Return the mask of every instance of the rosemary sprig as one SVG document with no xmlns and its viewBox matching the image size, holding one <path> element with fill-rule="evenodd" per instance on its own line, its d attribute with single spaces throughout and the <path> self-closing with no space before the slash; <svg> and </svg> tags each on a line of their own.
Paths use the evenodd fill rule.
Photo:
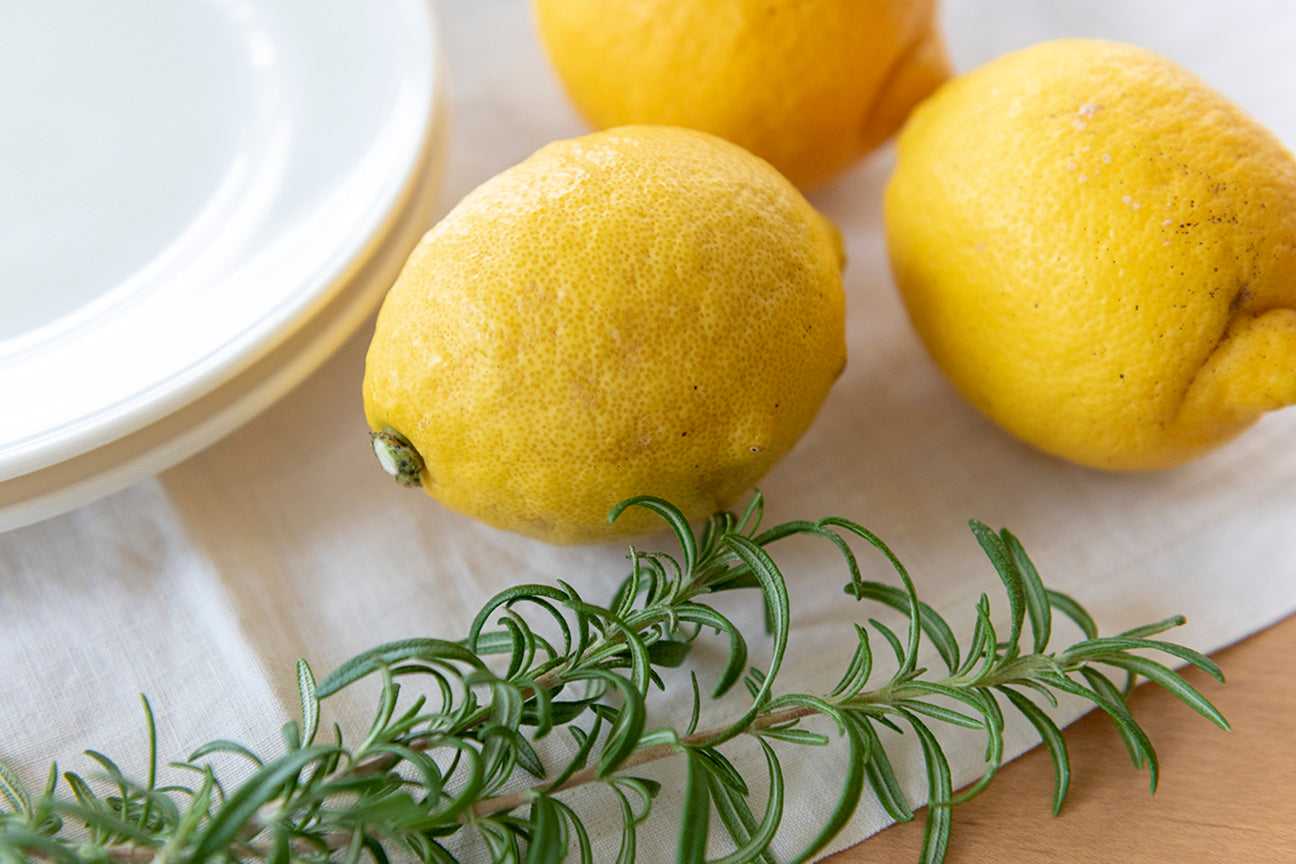
<svg viewBox="0 0 1296 864">
<path fill-rule="evenodd" d="M 897 821 L 914 819 L 878 730 L 913 731 L 928 767 L 927 821 L 920 861 L 941 862 L 949 840 L 951 807 L 987 788 L 1002 760 L 1005 703 L 1036 727 L 1054 761 L 1056 813 L 1066 795 L 1070 766 L 1061 732 L 1038 702 L 1055 705 L 1057 692 L 1090 699 L 1113 719 L 1137 767 L 1146 767 L 1156 790 L 1157 754 L 1125 702 L 1137 676 L 1163 686 L 1223 729 L 1228 724 L 1211 703 L 1172 669 L 1146 655 L 1165 654 L 1223 679 L 1215 663 L 1196 651 L 1151 637 L 1184 622 L 1177 617 L 1111 637 L 1100 637 L 1090 615 L 1071 598 L 1046 588 L 1016 537 L 973 521 L 973 532 L 1004 584 L 1010 628 L 1001 640 L 983 594 L 966 652 L 943 617 L 920 600 L 906 568 L 878 537 L 850 520 L 793 521 L 761 530 L 762 500 L 758 492 L 742 514 L 718 513 L 695 535 L 680 512 L 664 500 L 642 497 L 621 503 L 610 518 L 633 506 L 654 510 L 668 523 L 680 546 L 679 556 L 629 550 L 630 574 L 604 607 L 586 601 L 569 584 L 516 586 L 488 601 L 461 642 L 422 637 L 379 646 L 342 664 L 318 684 L 304 660 L 297 665 L 302 717 L 283 726 L 283 754 L 266 760 L 233 741 L 215 740 L 171 766 L 195 773 L 193 784 L 158 786 L 153 711 L 144 700 L 149 749 L 146 781 L 130 780 L 107 755 L 86 751 L 103 768 L 98 791 L 80 775 L 51 768 L 44 792 L 33 798 L 9 769 L 0 764 L 0 860 L 7 862 L 356 861 L 365 855 L 382 864 L 394 853 L 437 864 L 459 862 L 465 839 L 480 839 L 495 862 L 593 862 L 593 838 L 569 800 L 582 787 L 610 796 L 622 815 L 617 864 L 635 861 L 637 827 L 652 811 L 660 785 L 634 772 L 655 759 L 678 758 L 685 767 L 684 800 L 676 856 L 681 864 L 704 862 L 709 837 L 726 836 L 733 850 L 721 862 L 770 862 L 786 796 L 779 748 L 830 745 L 834 737 L 802 727 L 808 717 L 826 717 L 846 753 L 844 786 L 818 834 L 793 860 L 803 863 L 824 847 L 849 820 L 867 789 Z M 842 552 L 854 598 L 890 606 L 908 617 L 903 636 L 876 619 L 855 627 L 856 649 L 835 688 L 820 694 L 775 691 L 790 632 L 789 592 L 768 547 L 795 534 L 822 538 Z M 714 728 L 697 730 L 702 698 L 695 672 L 688 726 L 648 728 L 647 696 L 667 668 L 681 666 L 704 633 L 727 641 L 727 661 L 711 696 L 718 700 L 742 682 L 750 696 L 740 713 Z M 361 743 L 348 747 L 336 725 L 329 743 L 320 742 L 320 700 L 375 674 L 381 681 L 376 716 Z M 773 648 L 766 669 L 749 668 L 746 637 L 706 596 L 740 588 L 760 592 Z M 957 796 L 933 723 L 975 728 L 985 733 L 985 773 Z M 756 741 L 767 762 L 767 792 L 758 817 L 748 783 L 721 749 L 740 735 Z M 882 553 L 900 586 L 864 579 L 852 541 Z M 1054 609 L 1073 620 L 1086 638 L 1060 651 L 1049 652 Z M 870 686 L 875 666 L 871 632 L 894 653 L 895 670 L 883 684 Z M 248 759 L 250 776 L 228 789 L 210 756 Z M 569 756 L 541 758 L 534 744 L 561 729 L 571 739 Z M 947 668 L 935 674 L 917 664 L 924 637 Z M 1101 667 L 1126 673 L 1121 687 Z M 414 682 L 423 686 L 412 700 L 404 692 Z"/>
</svg>

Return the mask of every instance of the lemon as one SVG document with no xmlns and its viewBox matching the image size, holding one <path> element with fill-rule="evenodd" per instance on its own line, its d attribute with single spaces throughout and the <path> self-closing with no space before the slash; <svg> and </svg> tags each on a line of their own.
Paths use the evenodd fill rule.
<svg viewBox="0 0 1296 864">
<path fill-rule="evenodd" d="M 546 0 L 533 0 L 534 17 L 548 54 L 576 107 L 597 129 L 634 122 L 687 126 L 720 135 L 765 158 L 803 189 L 824 182 L 888 138 L 898 128 L 910 109 L 949 75 L 949 66 L 933 20 L 936 0 Z"/>
<path fill-rule="evenodd" d="M 946 85 L 915 111 L 898 141 L 898 163 L 885 194 L 885 221 L 893 270 L 914 326 L 938 364 L 970 402 L 1013 434 L 1050 453 L 1082 464 L 1111 469 L 1157 469 L 1194 459 L 1239 433 L 1268 411 L 1296 403 L 1296 161 L 1277 139 L 1244 112 L 1177 65 L 1142 48 L 1094 40 L 1060 40 L 1008 54 Z"/>
<path fill-rule="evenodd" d="M 836 230 L 772 167 L 739 147 L 708 134 L 676 128 L 625 127 L 551 144 L 471 192 L 420 241 L 382 305 L 366 361 L 363 406 L 388 471 L 418 481 L 433 499 L 490 525 L 556 543 L 592 542 L 655 531 L 661 522 L 635 508 L 611 525 L 607 513 L 618 501 L 639 494 L 663 496 L 697 519 L 729 506 L 776 463 L 807 429 L 845 362 L 841 243 Z"/>
</svg>

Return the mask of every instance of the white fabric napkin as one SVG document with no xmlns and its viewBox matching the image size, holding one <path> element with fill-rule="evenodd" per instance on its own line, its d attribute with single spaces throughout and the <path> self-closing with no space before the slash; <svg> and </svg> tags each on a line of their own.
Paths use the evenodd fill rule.
<svg viewBox="0 0 1296 864">
<path fill-rule="evenodd" d="M 147 693 L 157 716 L 162 758 L 178 758 L 209 739 L 231 738 L 277 753 L 279 728 L 298 709 L 293 663 L 304 656 L 320 676 L 352 654 L 384 641 L 411 636 L 461 637 L 482 601 L 513 582 L 567 580 L 590 598 L 605 598 L 625 572 L 624 547 L 553 548 L 474 524 L 389 481 L 370 454 L 359 393 L 368 326 L 285 400 L 220 443 L 162 475 L 71 513 L 0 536 L 0 757 L 38 790 L 53 759 L 65 770 L 94 771 L 82 749 L 102 749 L 138 775 L 144 771 L 145 736 L 137 693 Z M 922 594 L 967 639 L 979 594 L 987 592 L 998 619 L 1006 612 L 996 576 L 965 526 L 969 517 L 1010 528 L 1023 540 L 1048 584 L 1082 600 L 1107 634 L 1180 612 L 1191 622 L 1171 637 L 1204 650 L 1217 650 L 1296 610 L 1296 410 L 1270 416 L 1234 443 L 1189 467 L 1148 475 L 1113 475 L 1077 468 L 1034 452 L 992 427 L 954 394 L 913 337 L 890 280 L 883 249 L 879 196 L 893 161 L 886 149 L 813 198 L 842 227 L 848 246 L 849 363 L 808 436 L 764 482 L 769 522 L 840 514 L 863 523 L 884 538 L 907 564 Z M 1296 10 L 1281 0 L 1230 3 L 959 0 L 944 8 L 945 30 L 958 68 L 967 69 L 1006 50 L 1058 35 L 1100 36 L 1138 42 L 1180 60 L 1243 103 L 1289 142 L 1296 141 L 1296 112 L 1290 107 Z M 525 3 L 458 0 L 439 5 L 453 93 L 453 145 L 442 211 L 477 184 L 550 140 L 583 133 L 538 49 Z M 845 600 L 846 571 L 832 548 L 797 541 L 778 553 L 793 593 L 793 643 L 782 674 L 782 691 L 831 687 L 855 647 L 851 623 L 883 612 Z M 836 745 L 790 758 L 785 849 L 812 836 L 838 793 L 830 782 L 845 751 Z M 667 784 L 640 838 L 644 864 L 673 859 L 680 767 L 666 763 L 651 770 Z M 922 801 L 926 783 L 917 744 L 907 736 L 887 742 L 911 800 Z M 979 775 L 982 749 L 975 734 L 942 734 L 958 785 Z M 868 797 L 831 849 L 852 845 L 890 822 Z M 372 690 L 326 701 L 325 713 L 355 724 L 368 722 Z M 580 805 L 614 840 L 619 817 L 611 802 L 589 795 Z M 1038 741 L 1030 727 L 1014 721 L 1007 732 L 1009 757 Z M 733 758 L 752 778 L 764 776 L 760 753 L 738 746 Z M 751 601 L 733 608 L 750 633 L 760 633 L 759 608 Z M 863 553 L 870 579 L 891 578 L 881 559 Z M 1053 716 L 1065 725 L 1087 707 L 1067 700 Z M 769 647 L 756 642 L 752 662 L 763 663 Z"/>
</svg>

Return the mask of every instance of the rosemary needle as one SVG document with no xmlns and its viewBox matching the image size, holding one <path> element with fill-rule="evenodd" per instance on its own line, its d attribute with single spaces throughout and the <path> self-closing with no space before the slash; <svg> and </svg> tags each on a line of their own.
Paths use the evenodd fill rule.
<svg viewBox="0 0 1296 864">
<path fill-rule="evenodd" d="M 847 758 L 842 790 L 817 835 L 793 860 L 805 862 L 842 830 L 865 795 L 873 795 L 896 820 L 914 819 L 878 730 L 910 731 L 919 742 L 928 771 L 927 824 L 919 861 L 940 862 L 947 850 L 953 806 L 989 785 L 1003 757 L 1004 706 L 1025 715 L 1053 757 L 1056 813 L 1067 794 L 1069 763 L 1063 736 L 1044 708 L 1063 692 L 1086 698 L 1112 716 L 1136 766 L 1148 768 L 1154 790 L 1159 766 L 1154 748 L 1126 705 L 1127 693 L 1102 668 L 1154 681 L 1220 727 L 1228 724 L 1209 701 L 1174 671 L 1147 655 L 1164 654 L 1224 679 L 1215 663 L 1194 650 L 1152 637 L 1184 622 L 1178 617 L 1104 638 L 1077 601 L 1046 588 L 1016 537 L 973 521 L 971 529 L 1003 582 L 1009 613 L 1008 634 L 996 634 L 984 596 L 970 640 L 961 648 L 943 617 L 919 599 L 913 579 L 880 538 L 840 517 L 760 528 L 763 501 L 757 492 L 743 514 L 717 513 L 695 537 L 679 510 L 657 498 L 635 498 L 618 505 L 611 518 L 634 506 L 660 514 L 677 537 L 681 557 L 630 550 L 630 573 L 605 607 L 593 604 L 566 584 L 514 586 L 489 600 L 462 641 L 420 637 L 379 646 L 348 660 L 318 683 L 304 660 L 297 667 L 302 719 L 285 724 L 283 753 L 266 758 L 233 741 L 215 740 L 172 766 L 192 772 L 192 785 L 156 786 L 157 751 L 152 708 L 144 701 L 149 747 L 146 781 L 130 780 L 107 755 L 87 750 L 103 770 L 96 783 L 52 767 L 43 793 L 33 795 L 0 763 L 0 862 L 354 862 L 363 857 L 384 864 L 394 855 L 440 864 L 457 863 L 467 840 L 477 839 L 495 862 L 594 862 L 590 830 L 569 801 L 576 791 L 605 796 L 621 815 L 618 864 L 636 860 L 638 825 L 651 816 L 660 786 L 634 772 L 656 759 L 681 759 L 686 775 L 676 854 L 681 864 L 703 861 L 717 839 L 728 839 L 727 864 L 769 861 L 786 800 L 780 748 L 842 746 Z M 793 534 L 819 537 L 841 550 L 854 598 L 899 609 L 909 619 L 903 635 L 872 619 L 855 627 L 856 648 L 836 687 L 826 693 L 781 692 L 780 666 L 789 641 L 791 612 L 786 584 L 769 548 Z M 714 728 L 697 729 L 703 695 L 692 674 L 688 727 L 648 729 L 645 697 L 665 669 L 686 664 L 691 646 L 714 633 L 727 645 L 727 663 L 710 698 L 718 699 L 742 683 L 750 697 L 747 708 Z M 337 726 L 323 736 L 319 701 L 373 674 L 382 680 L 374 720 L 362 742 L 348 746 Z M 765 607 L 774 650 L 765 670 L 748 667 L 745 634 L 704 598 L 718 591 L 754 590 Z M 975 727 L 986 736 L 986 771 L 981 779 L 956 797 L 946 756 L 930 725 Z M 739 736 L 756 739 L 765 758 L 767 793 L 753 803 L 750 785 L 722 750 Z M 901 585 L 865 580 L 852 542 L 881 553 Z M 1050 652 L 1054 610 L 1076 620 L 1086 638 Z M 217 754 L 249 760 L 251 773 L 236 786 L 223 784 L 210 757 Z M 533 742 L 559 732 L 572 739 L 571 756 L 545 762 Z M 895 673 L 875 684 L 872 632 L 895 654 Z M 930 641 L 947 668 L 933 673 L 916 662 L 923 640 Z M 800 725 L 814 715 L 833 721 L 827 736 Z"/>
</svg>

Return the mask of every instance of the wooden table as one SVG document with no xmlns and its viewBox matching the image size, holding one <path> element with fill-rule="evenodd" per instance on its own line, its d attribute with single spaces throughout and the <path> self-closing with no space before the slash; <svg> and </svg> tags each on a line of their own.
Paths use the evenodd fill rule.
<svg viewBox="0 0 1296 864">
<path fill-rule="evenodd" d="M 1137 862 L 1141 864 L 1296 864 L 1296 620 L 1296 615 L 1214 656 L 1227 678 L 1224 687 L 1193 669 L 1186 677 L 1220 708 L 1233 728 L 1226 734 L 1158 688 L 1143 684 L 1132 698 L 1132 709 L 1159 752 L 1162 771 L 1158 793 L 1149 797 L 1147 773 L 1136 771 L 1107 716 L 1095 710 L 1064 731 L 1071 756 L 1072 778 L 1069 795 L 1058 818 L 1051 817 L 1052 769 L 1047 754 L 1040 747 L 1005 766 L 985 794 L 955 809 L 947 864 L 1014 864 L 1021 862 Z M 831 864 L 863 864 L 867 862 L 916 862 L 921 845 L 923 813 L 912 823 L 897 825 L 827 860 Z"/>
</svg>

